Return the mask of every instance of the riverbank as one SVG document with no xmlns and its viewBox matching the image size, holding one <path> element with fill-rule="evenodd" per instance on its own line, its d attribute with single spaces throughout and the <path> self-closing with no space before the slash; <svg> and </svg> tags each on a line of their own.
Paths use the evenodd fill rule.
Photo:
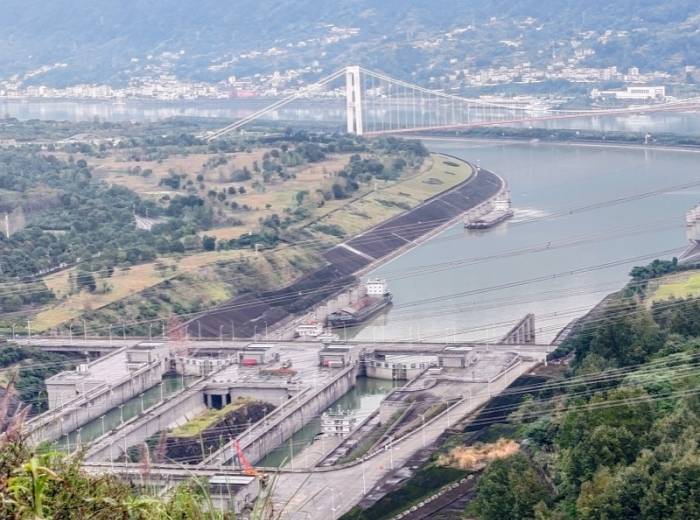
<svg viewBox="0 0 700 520">
<path fill-rule="evenodd" d="M 486 201 L 501 189 L 503 181 L 496 175 L 484 169 L 479 169 L 464 181 L 449 189 L 429 198 L 408 211 L 402 212 L 363 232 L 325 251 L 322 255 L 328 264 L 296 280 L 293 284 L 278 290 L 239 296 L 212 311 L 200 315 L 187 325 L 192 336 L 219 337 L 223 329 L 234 330 L 238 337 L 252 337 L 259 331 L 301 315 L 327 299 L 355 284 L 358 276 L 377 266 L 391 257 L 407 251 L 453 222 L 467 211 Z M 442 161 L 441 172 L 445 177 L 455 176 L 455 168 L 472 168 L 466 161 L 444 154 L 438 154 L 434 160 Z M 441 182 L 436 173 L 431 179 Z"/>
<path fill-rule="evenodd" d="M 462 133 L 432 132 L 416 134 L 414 137 L 425 140 L 456 142 L 469 142 L 533 144 L 544 144 L 558 146 L 635 150 L 650 150 L 700 153 L 700 137 L 672 134 L 663 134 L 650 136 L 650 141 L 645 143 L 647 134 L 632 134 L 632 139 L 628 133 L 611 132 L 587 133 L 588 137 L 580 137 L 580 131 L 537 129 L 533 132 L 525 129 L 504 128 L 502 132 L 474 133 Z"/>
</svg>

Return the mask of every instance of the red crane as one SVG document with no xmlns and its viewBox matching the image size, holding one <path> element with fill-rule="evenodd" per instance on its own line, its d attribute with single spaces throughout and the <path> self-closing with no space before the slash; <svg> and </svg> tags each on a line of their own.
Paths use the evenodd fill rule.
<svg viewBox="0 0 700 520">
<path fill-rule="evenodd" d="M 244 474 L 250 476 L 258 476 L 258 473 L 255 469 L 249 462 L 245 456 L 238 440 L 237 439 L 233 442 Z"/>
</svg>

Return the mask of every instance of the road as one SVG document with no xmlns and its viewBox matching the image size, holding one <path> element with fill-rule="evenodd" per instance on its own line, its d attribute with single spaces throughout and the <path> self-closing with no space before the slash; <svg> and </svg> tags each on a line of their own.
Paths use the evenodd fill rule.
<svg viewBox="0 0 700 520">
<path fill-rule="evenodd" d="M 358 345 L 371 350 L 395 353 L 404 352 L 408 353 L 427 352 L 437 353 L 451 346 L 456 347 L 465 346 L 496 351 L 517 352 L 525 356 L 530 356 L 540 359 L 553 350 L 554 346 L 547 344 L 509 344 L 487 343 L 457 343 L 405 341 L 360 341 L 350 340 L 333 342 L 336 344 Z M 97 339 L 38 337 L 30 338 L 18 338 L 13 341 L 22 346 L 30 346 L 48 351 L 65 352 L 80 352 L 91 351 L 108 352 L 126 346 L 132 346 L 144 341 L 151 341 L 146 338 L 138 339 Z M 240 350 L 253 343 L 273 343 L 282 347 L 309 347 L 317 350 L 322 344 L 318 341 L 301 340 L 297 341 L 261 340 L 201 340 L 189 339 L 179 343 L 193 353 L 206 354 L 215 354 L 222 352 Z M 153 342 L 165 341 L 154 337 Z"/>
</svg>

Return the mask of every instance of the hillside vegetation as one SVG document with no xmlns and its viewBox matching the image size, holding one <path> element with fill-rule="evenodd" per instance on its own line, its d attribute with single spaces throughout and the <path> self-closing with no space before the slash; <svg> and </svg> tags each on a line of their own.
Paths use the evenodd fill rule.
<svg viewBox="0 0 700 520">
<path fill-rule="evenodd" d="M 562 345 L 560 353 L 573 356 L 567 374 L 560 387 L 534 392 L 511 416 L 514 426 L 513 435 L 527 447 L 528 456 L 518 455 L 492 463 L 479 483 L 471 511 L 486 520 L 500 518 L 601 519 L 683 519 L 700 517 L 700 400 L 697 393 L 700 381 L 697 369 L 697 357 L 700 352 L 700 313 L 695 299 L 657 300 L 648 308 L 644 301 L 624 290 L 619 297 L 610 301 L 599 317 L 586 323 Z M 531 476 L 527 485 L 523 485 L 522 474 L 529 471 Z M 653 272 L 653 265 L 632 272 Z"/>
<path fill-rule="evenodd" d="M 377 520 L 389 518 L 460 482 L 466 489 L 468 506 L 465 511 L 441 512 L 456 517 L 486 520 L 592 520 L 665 519 L 682 520 L 700 517 L 700 408 L 698 360 L 700 353 L 700 305 L 695 297 L 658 299 L 658 289 L 676 283 L 677 278 L 694 279 L 699 271 L 680 266 L 676 261 L 658 261 L 632 269 L 632 282 L 576 327 L 550 360 L 550 365 L 518 379 L 509 390 L 494 399 L 474 417 L 463 432 L 449 436 L 432 458 L 396 489 L 367 509 L 355 508 L 342 518 L 349 520 Z"/>
<path fill-rule="evenodd" d="M 179 314 L 183 319 L 247 291 L 280 287 L 323 263 L 318 253 L 338 241 L 378 223 L 465 179 L 468 171 L 441 176 L 440 169 L 434 171 L 427 151 L 419 142 L 390 138 L 368 140 L 350 136 L 287 131 L 274 134 L 235 137 L 209 144 L 182 132 L 190 126 L 173 120 L 168 132 L 156 137 L 138 125 L 99 125 L 100 143 L 29 144 L 0 150 L 0 191 L 4 211 L 10 213 L 10 238 L 0 234 L 0 328 L 39 332 L 63 326 L 65 332 L 107 334 L 109 325 L 134 324 L 129 333 L 150 334 L 156 320 Z M 13 125 L 19 135 L 26 124 L 15 121 Z M 39 125 L 50 132 L 52 125 Z"/>
<path fill-rule="evenodd" d="M 318 0 L 244 0 L 234 3 L 200 0 L 194 13 L 187 2 L 169 0 L 112 2 L 108 0 L 56 0 L 49 3 L 37 0 L 8 0 L 3 3 L 4 16 L 0 18 L 0 77 L 8 77 L 58 63 L 66 64 L 29 78 L 28 82 L 53 84 L 100 83 L 125 84 L 131 76 L 149 75 L 154 69 L 174 72 L 178 77 L 212 81 L 250 74 L 299 69 L 305 79 L 314 79 L 353 62 L 426 83 L 433 77 L 455 71 L 454 60 L 468 68 L 506 65 L 528 62 L 538 65 L 573 57 L 576 49 L 570 40 L 581 40 L 581 35 L 593 30 L 600 38 L 592 42 L 594 53 L 582 65 L 627 67 L 682 72 L 684 65 L 698 63 L 700 9 L 695 1 L 683 0 L 660 2 L 653 0 L 579 0 L 518 1 L 440 0 L 438 9 L 431 0 L 345 0 L 333 2 Z M 324 38 L 335 36 L 329 26 L 360 29 L 354 37 L 324 42 Z M 516 47 L 502 43 L 515 41 Z"/>
</svg>

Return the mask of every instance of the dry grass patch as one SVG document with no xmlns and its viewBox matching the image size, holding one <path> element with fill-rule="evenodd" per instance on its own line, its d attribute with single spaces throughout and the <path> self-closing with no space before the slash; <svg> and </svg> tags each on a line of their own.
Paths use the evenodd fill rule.
<svg viewBox="0 0 700 520">
<path fill-rule="evenodd" d="M 247 251 L 223 251 L 200 253 L 180 258 L 166 258 L 154 262 L 133 266 L 127 269 L 117 268 L 112 276 L 108 278 L 96 277 L 99 287 L 104 281 L 111 287 L 110 291 L 91 293 L 85 291 L 67 296 L 57 303 L 39 312 L 32 321 L 33 328 L 39 331 L 54 327 L 79 316 L 89 310 L 96 310 L 122 299 L 136 294 L 165 280 L 186 272 L 193 271 L 219 261 L 229 261 L 254 255 L 254 253 Z M 69 273 L 73 270 L 60 273 L 61 276 L 48 276 L 45 283 L 52 289 L 56 289 L 61 296 L 65 296 L 69 291 Z"/>
<path fill-rule="evenodd" d="M 647 305 L 651 306 L 654 302 L 671 298 L 683 298 L 700 296 L 700 271 L 693 270 L 670 274 L 656 279 L 649 282 L 649 286 L 648 295 L 646 299 Z"/>
<path fill-rule="evenodd" d="M 455 160 L 441 154 L 432 154 L 419 173 L 394 183 L 384 183 L 370 193 L 346 203 L 336 211 L 328 212 L 326 216 L 319 219 L 320 223 L 337 225 L 342 228 L 348 236 L 353 236 L 381 223 L 420 204 L 429 198 L 452 188 L 473 176 L 473 170 L 467 163 L 460 161 L 456 167 L 444 161 L 456 164 Z"/>
<path fill-rule="evenodd" d="M 480 444 L 473 446 L 459 446 L 452 449 L 446 454 L 440 455 L 437 462 L 441 466 L 446 466 L 464 470 L 475 470 L 482 469 L 488 462 L 509 457 L 520 451 L 518 443 L 512 440 L 502 438 L 494 443 Z"/>
</svg>

